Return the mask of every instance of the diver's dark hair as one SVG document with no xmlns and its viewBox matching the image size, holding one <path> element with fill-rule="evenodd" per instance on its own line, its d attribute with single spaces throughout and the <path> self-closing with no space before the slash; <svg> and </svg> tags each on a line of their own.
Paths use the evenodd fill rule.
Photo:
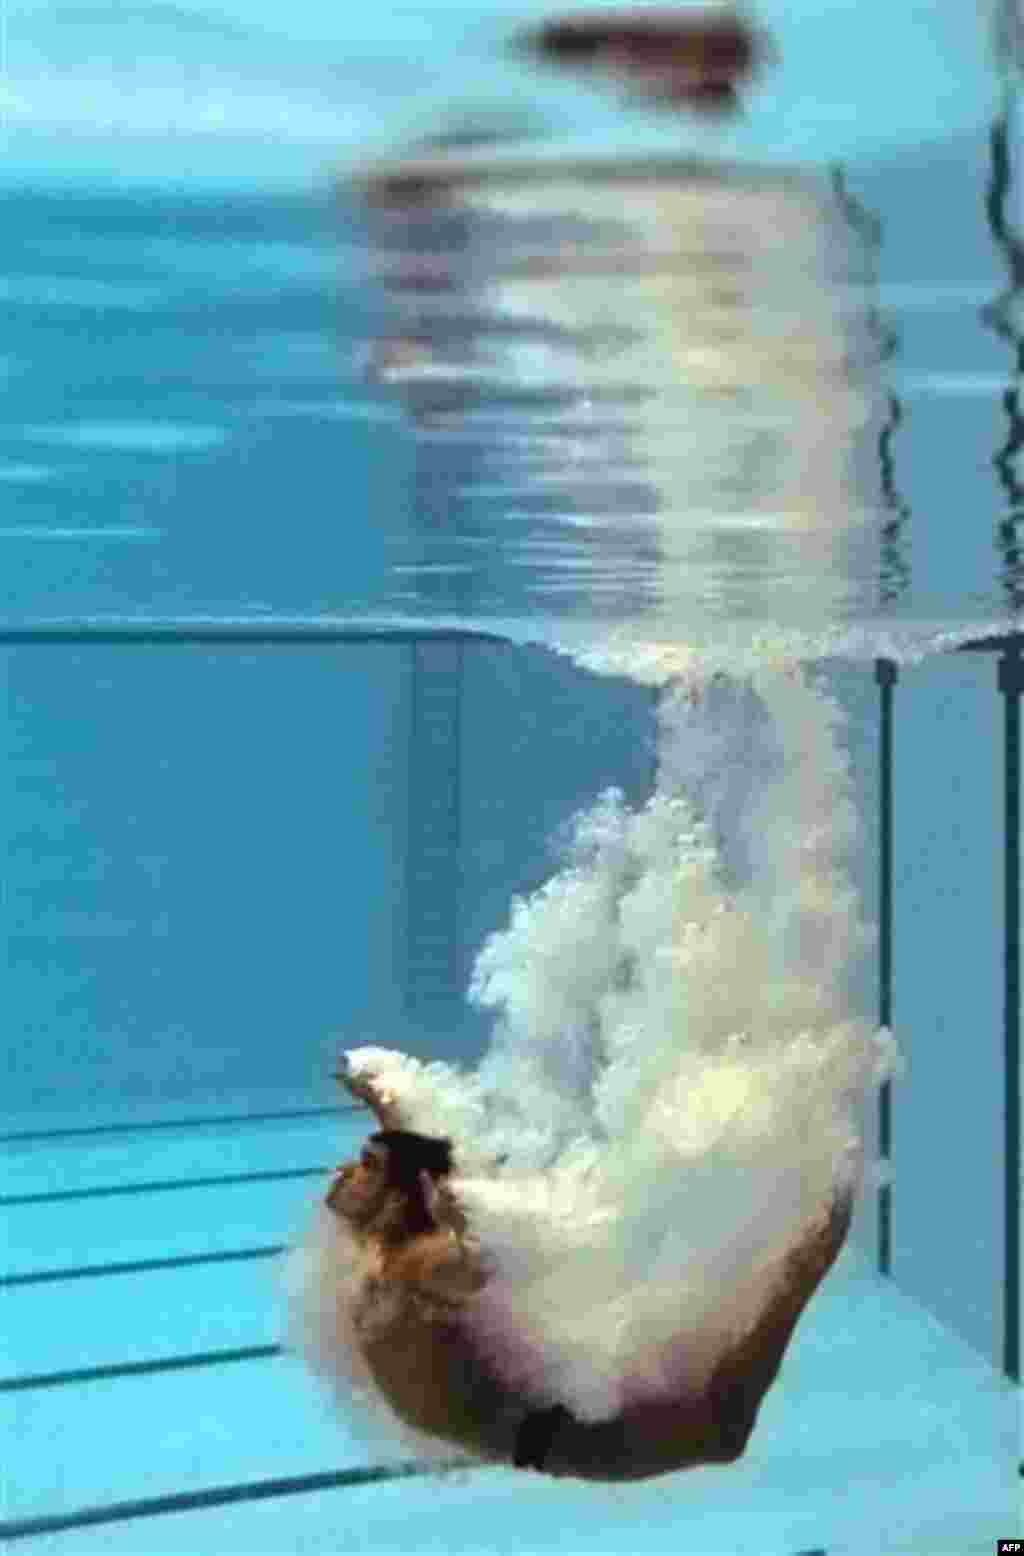
<svg viewBox="0 0 1024 1556">
<path fill-rule="evenodd" d="M 391 1172 L 402 1183 L 415 1184 L 420 1171 L 427 1171 L 433 1178 L 449 1174 L 452 1169 L 452 1150 L 450 1142 L 443 1138 L 427 1136 L 404 1130 L 384 1130 L 370 1136 L 372 1143 L 382 1145 L 389 1151 Z"/>
</svg>

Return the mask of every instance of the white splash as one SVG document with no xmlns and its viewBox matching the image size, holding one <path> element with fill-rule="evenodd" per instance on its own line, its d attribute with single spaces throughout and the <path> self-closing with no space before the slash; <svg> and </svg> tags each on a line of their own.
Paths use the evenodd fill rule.
<svg viewBox="0 0 1024 1556">
<path fill-rule="evenodd" d="M 498 1016 L 490 1052 L 475 1073 L 366 1048 L 350 1056 L 401 1097 L 415 1128 L 454 1139 L 458 1172 L 454 1187 L 497 1274 L 483 1299 L 478 1327 L 505 1369 L 537 1397 L 561 1400 L 584 1420 L 614 1416 L 626 1398 L 670 1386 L 660 1370 L 673 1339 L 742 1321 L 735 1291 L 754 1297 L 748 1276 L 793 1241 L 842 1187 L 857 1188 L 863 1160 L 857 1120 L 866 1091 L 897 1068 L 895 1044 L 857 1011 L 855 971 L 872 942 L 846 869 L 860 836 L 837 704 L 803 670 L 792 666 L 710 684 L 701 697 L 670 691 L 661 702 L 659 783 L 651 802 L 634 813 L 612 789 L 577 819 L 566 865 L 532 897 L 514 902 L 508 927 L 488 940 L 477 960 L 470 997 Z M 708 1349 L 674 1360 L 673 1379 L 699 1382 Z M 503 1349 L 511 1317 L 526 1342 L 516 1360 Z"/>
</svg>

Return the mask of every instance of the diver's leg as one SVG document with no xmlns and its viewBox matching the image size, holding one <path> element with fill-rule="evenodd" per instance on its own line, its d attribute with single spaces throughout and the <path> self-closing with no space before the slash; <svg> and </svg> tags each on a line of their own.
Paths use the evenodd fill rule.
<svg viewBox="0 0 1024 1556">
<path fill-rule="evenodd" d="M 778 1283 L 770 1301 L 748 1333 L 730 1350 L 713 1374 L 709 1388 L 721 1440 L 722 1457 L 731 1461 L 743 1452 L 755 1423 L 762 1398 L 775 1379 L 800 1316 L 841 1249 L 851 1219 L 853 1195 L 847 1191 L 835 1200 L 826 1220 L 806 1236 L 783 1260 Z"/>
</svg>

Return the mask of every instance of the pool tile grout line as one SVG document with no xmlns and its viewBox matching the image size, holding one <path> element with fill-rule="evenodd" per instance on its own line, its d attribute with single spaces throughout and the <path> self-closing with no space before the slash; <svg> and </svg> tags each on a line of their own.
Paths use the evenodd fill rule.
<svg viewBox="0 0 1024 1556">
<path fill-rule="evenodd" d="M 110 1522 L 224 1506 L 229 1504 L 406 1478 L 436 1473 L 435 1467 L 407 1461 L 401 1465 L 352 1468 L 348 1470 L 320 1473 L 143 1498 L 80 1509 L 67 1513 L 0 1521 L 0 1539 L 11 1540 L 43 1534 L 51 1534 Z"/>
<path fill-rule="evenodd" d="M 204 1352 L 167 1358 L 109 1364 L 46 1374 L 32 1374 L 0 1380 L 0 1393 L 110 1380 L 119 1378 L 241 1362 L 276 1358 L 285 1353 L 280 1343 L 263 1345 Z"/>
<path fill-rule="evenodd" d="M 0 1277 L 0 1289 L 68 1280 L 124 1275 L 210 1264 L 274 1257 L 287 1252 L 287 1245 L 277 1244 L 246 1249 L 214 1252 L 129 1261 L 92 1266 L 80 1266 L 34 1272 L 16 1273 Z"/>
<path fill-rule="evenodd" d="M 115 1123 L 44 1130 L 18 1131 L 0 1135 L 0 1145 L 36 1143 L 128 1133 L 141 1134 L 163 1130 L 188 1130 L 218 1126 L 234 1126 L 296 1119 L 352 1115 L 365 1111 L 361 1104 L 344 1104 L 312 1108 L 286 1110 L 262 1113 L 229 1114 L 204 1117 L 144 1121 L 135 1123 Z"/>
<path fill-rule="evenodd" d="M 270 1170 L 228 1175 L 215 1175 L 193 1178 L 147 1181 L 134 1184 L 106 1185 L 77 1189 L 55 1190 L 18 1195 L 0 1195 L 0 1206 L 4 1208 L 146 1193 L 156 1193 L 187 1189 L 227 1186 L 257 1182 L 282 1181 L 327 1174 L 331 1169 L 323 1166 Z"/>
</svg>

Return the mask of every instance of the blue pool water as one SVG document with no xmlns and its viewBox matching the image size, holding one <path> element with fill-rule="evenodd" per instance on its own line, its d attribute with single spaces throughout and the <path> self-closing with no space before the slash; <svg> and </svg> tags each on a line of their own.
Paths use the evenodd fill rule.
<svg viewBox="0 0 1024 1556">
<path fill-rule="evenodd" d="M 954 4 L 761 6 L 780 58 L 742 119 L 716 128 L 668 121 L 508 61 L 501 46 L 541 5 L 344 12 L 319 4 L 16 4 L 4 16 L 0 414 L 6 991 L 3 1531 L 34 1552 L 565 1551 L 971 1556 L 1021 1532 L 1017 1393 L 1004 1368 L 1015 1286 L 1007 1272 L 1007 1073 L 1003 1036 L 1003 714 L 994 653 L 956 653 L 962 642 L 1019 629 L 1022 589 L 1020 443 L 1020 116 L 1014 80 L 993 66 L 989 11 Z M 279 1259 L 368 1121 L 330 1081 L 338 1049 L 372 1043 L 455 1062 L 476 1062 L 496 1018 L 465 998 L 482 945 L 565 864 L 571 820 L 614 786 L 632 811 L 685 778 L 719 820 L 726 857 L 770 840 L 754 878 L 771 921 L 804 813 L 768 810 L 717 766 L 745 767 L 705 692 L 712 672 L 750 676 L 784 728 L 784 664 L 809 663 L 839 704 L 858 832 L 846 868 L 870 921 L 879 899 L 879 655 L 899 663 L 894 722 L 893 1027 L 908 1069 L 894 1084 L 891 1150 L 880 1146 L 874 1090 L 863 1101 L 866 1153 L 892 1169 L 890 1267 L 879 1275 L 879 1193 L 869 1175 L 847 1251 L 811 1311 L 743 1462 L 612 1493 L 473 1469 L 440 1478 L 366 1444 L 282 1346 Z M 618 297 L 577 280 L 538 301 L 502 249 L 524 200 L 515 180 L 461 199 L 432 256 L 460 255 L 457 316 L 413 298 L 423 239 L 369 216 L 347 176 L 366 159 L 469 123 L 529 132 L 506 156 L 617 162 L 681 156 L 732 169 L 736 203 L 716 207 L 717 174 L 690 205 L 558 194 L 533 222 L 651 223 L 683 252 L 667 302 L 627 269 Z M 636 311 L 658 344 L 625 388 L 602 356 L 547 349 L 618 328 Z M 793 297 L 784 276 L 805 235 L 799 191 L 813 188 L 844 236 Z M 585 1009 L 583 951 L 551 953 L 543 925 L 530 931 L 570 1013 Z M 840 959 L 857 1013 L 876 1024 L 880 967 L 874 952 Z M 811 718 L 779 735 L 792 760 L 832 761 L 831 729 Z M 518 1014 L 531 1043 L 557 996 L 534 972 Z M 669 705 L 678 678 L 694 688 L 693 716 Z M 808 978 L 834 953 L 798 951 Z M 831 479 L 847 439 L 849 479 Z"/>
</svg>

